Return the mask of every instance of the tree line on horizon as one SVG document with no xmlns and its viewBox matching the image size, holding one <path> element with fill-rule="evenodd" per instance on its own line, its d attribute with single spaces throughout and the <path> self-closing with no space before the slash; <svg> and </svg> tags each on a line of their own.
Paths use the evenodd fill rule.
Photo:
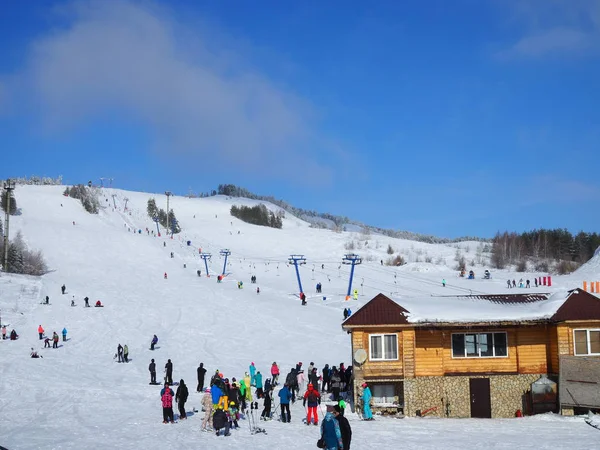
<svg viewBox="0 0 600 450">
<path fill-rule="evenodd" d="M 260 204 L 252 207 L 232 205 L 230 211 L 231 215 L 247 223 L 281 229 L 283 224 L 282 220 L 284 216 L 283 210 L 276 214 L 268 210 L 264 204 Z"/>
<path fill-rule="evenodd" d="M 149 216 L 152 220 L 156 221 L 166 229 L 168 224 L 170 229 L 168 230 L 174 234 L 181 233 L 181 228 L 178 221 L 176 217 L 173 209 L 170 209 L 168 214 L 161 208 L 157 208 L 156 202 L 154 198 L 150 198 L 147 203 L 147 212 Z"/>
</svg>

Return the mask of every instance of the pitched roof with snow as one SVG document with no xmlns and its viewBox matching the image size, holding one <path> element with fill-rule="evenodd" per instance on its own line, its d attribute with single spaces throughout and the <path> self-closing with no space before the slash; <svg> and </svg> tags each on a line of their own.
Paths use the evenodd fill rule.
<svg viewBox="0 0 600 450">
<path fill-rule="evenodd" d="M 392 300 L 382 294 L 378 295 L 343 323 L 343 327 L 420 324 L 510 322 L 585 320 L 600 320 L 600 298 L 578 289 L 570 291 L 561 291 L 551 294 L 544 293 L 528 294 L 507 294 L 423 297 L 404 297 Z"/>
</svg>

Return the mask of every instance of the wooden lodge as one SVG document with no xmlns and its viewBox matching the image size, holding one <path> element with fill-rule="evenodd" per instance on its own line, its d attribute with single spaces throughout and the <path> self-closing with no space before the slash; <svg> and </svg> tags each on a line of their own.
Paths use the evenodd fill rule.
<svg viewBox="0 0 600 450">
<path fill-rule="evenodd" d="M 442 417 L 466 417 L 495 418 L 559 410 L 564 414 L 575 414 L 579 400 L 557 399 L 561 365 L 571 365 L 584 358 L 591 368 L 590 380 L 600 372 L 600 298 L 577 289 L 553 294 L 524 294 L 476 295 L 391 299 L 380 293 L 342 323 L 342 328 L 351 334 L 353 362 L 355 398 L 362 383 L 366 381 L 371 386 L 374 410 L 391 413 L 401 413 L 408 416 L 431 415 Z"/>
</svg>

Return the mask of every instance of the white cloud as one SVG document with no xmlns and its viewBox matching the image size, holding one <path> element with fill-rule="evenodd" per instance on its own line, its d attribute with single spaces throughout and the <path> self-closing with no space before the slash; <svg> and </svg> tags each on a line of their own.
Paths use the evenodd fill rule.
<svg viewBox="0 0 600 450">
<path fill-rule="evenodd" d="M 512 9 L 512 15 L 513 21 L 519 24 L 520 36 L 507 48 L 497 53 L 497 57 L 501 59 L 528 58 L 542 58 L 556 56 L 582 57 L 600 53 L 600 2 L 596 0 L 522 0 L 515 3 L 508 3 Z"/>
<path fill-rule="evenodd" d="M 328 151 L 327 139 L 319 134 L 313 119 L 313 106 L 290 91 L 280 87 L 263 75 L 248 67 L 228 49 L 219 50 L 219 43 L 206 40 L 210 38 L 172 16 L 169 11 L 144 3 L 100 1 L 73 4 L 65 10 L 68 26 L 53 31 L 33 44 L 26 73 L 19 76 L 21 81 L 20 92 L 35 101 L 35 112 L 40 115 L 45 129 L 50 132 L 65 132 L 97 117 L 113 114 L 125 115 L 151 129 L 155 150 L 183 155 L 194 155 L 211 158 L 234 164 L 264 166 L 269 170 L 279 170 L 294 165 L 294 172 L 308 170 L 320 179 L 330 177 L 329 170 L 317 163 L 317 156 L 312 149 L 319 149 L 320 153 Z"/>
</svg>

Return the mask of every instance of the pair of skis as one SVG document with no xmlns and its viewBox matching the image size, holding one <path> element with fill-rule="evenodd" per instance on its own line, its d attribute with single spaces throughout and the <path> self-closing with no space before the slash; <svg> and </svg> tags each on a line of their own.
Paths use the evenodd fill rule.
<svg viewBox="0 0 600 450">
<path fill-rule="evenodd" d="M 256 420 L 254 411 L 256 410 L 258 415 L 258 402 L 251 402 L 250 405 L 250 410 L 251 410 L 250 414 L 249 427 L 251 434 L 255 434 L 262 433 L 267 434 L 266 430 L 257 426 L 256 424 Z"/>
</svg>

